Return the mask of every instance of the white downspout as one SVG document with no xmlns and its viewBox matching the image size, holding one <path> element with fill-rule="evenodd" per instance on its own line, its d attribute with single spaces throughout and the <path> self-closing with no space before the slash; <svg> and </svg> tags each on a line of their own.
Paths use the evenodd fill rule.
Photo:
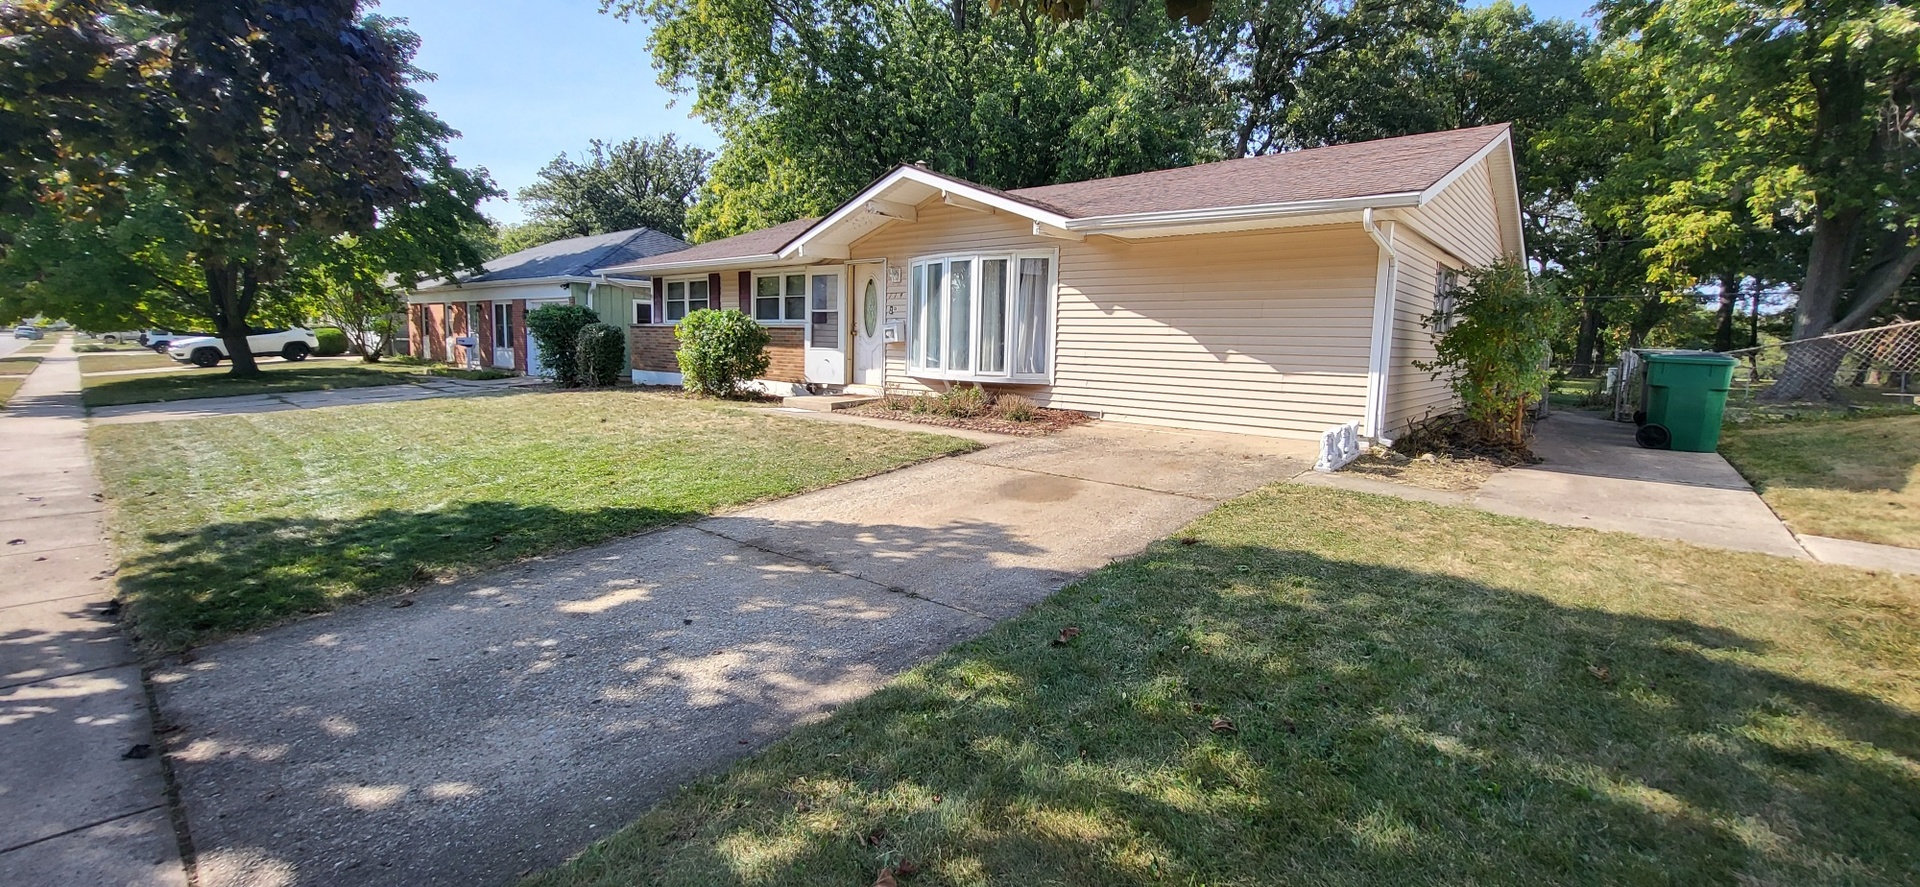
<svg viewBox="0 0 1920 887">
<path fill-rule="evenodd" d="M 1362 211 L 1362 227 L 1379 247 L 1365 414 L 1363 435 L 1385 445 L 1387 398 L 1390 372 L 1397 272 L 1397 256 L 1395 248 L 1396 226 L 1389 222 L 1385 231 L 1375 222 L 1374 209 L 1370 207 Z"/>
</svg>

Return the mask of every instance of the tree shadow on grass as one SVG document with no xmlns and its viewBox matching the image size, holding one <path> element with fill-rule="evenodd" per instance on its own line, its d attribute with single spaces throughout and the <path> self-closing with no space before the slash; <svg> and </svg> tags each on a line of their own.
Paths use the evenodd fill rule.
<svg viewBox="0 0 1920 887">
<path fill-rule="evenodd" d="M 1203 884 L 1556 883 L 1912 884 L 1920 872 L 1920 726 L 1913 712 L 1842 686 L 1862 673 L 1836 669 L 1817 679 L 1789 675 L 1799 653 L 1703 624 L 1563 606 L 1531 593 L 1428 573 L 1255 546 L 1160 545 L 1145 557 L 1109 568 L 721 776 L 700 782 L 540 883 L 864 884 L 881 865 L 908 858 L 929 871 L 925 883 Z M 1049 643 L 1069 623 L 1084 632 L 1062 648 Z"/>
<path fill-rule="evenodd" d="M 424 512 L 383 510 L 350 518 L 268 518 L 211 524 L 192 531 L 156 533 L 143 538 L 148 551 L 122 563 L 119 579 L 139 642 L 162 649 L 176 649 L 305 614 L 322 612 L 378 594 L 434 584 L 527 557 L 581 546 L 698 517 L 694 511 L 652 508 L 598 508 L 580 512 L 494 501 L 473 501 Z"/>
</svg>

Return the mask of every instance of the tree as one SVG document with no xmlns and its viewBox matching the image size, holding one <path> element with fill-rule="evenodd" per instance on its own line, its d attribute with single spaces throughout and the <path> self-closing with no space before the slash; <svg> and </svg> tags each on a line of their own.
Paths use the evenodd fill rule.
<svg viewBox="0 0 1920 887">
<path fill-rule="evenodd" d="M 404 309 L 404 292 L 425 280 L 479 267 L 493 251 L 492 225 L 476 208 L 483 199 L 501 194 L 484 171 L 459 168 L 445 145 L 459 134 L 426 108 L 426 98 L 411 85 L 434 77 L 412 64 L 420 39 L 394 19 L 369 15 L 364 24 L 397 49 L 405 76 L 394 111 L 399 124 L 394 143 L 416 186 L 410 201 L 381 210 L 374 228 L 366 232 L 305 239 L 292 251 L 289 286 L 311 312 L 339 325 L 352 347 L 366 362 L 377 362 L 399 325 L 394 316 Z"/>
<path fill-rule="evenodd" d="M 538 171 L 539 181 L 520 190 L 517 196 L 526 209 L 531 245 L 561 239 L 645 227 L 678 237 L 685 231 L 686 214 L 706 176 L 713 154 L 696 146 L 680 144 L 673 134 L 654 139 L 629 139 L 615 144 L 594 140 L 585 156 L 577 162 L 564 153 Z"/>
<path fill-rule="evenodd" d="M 650 46 L 664 86 L 693 95 L 692 110 L 720 131 L 726 142 L 687 221 L 693 239 L 709 239 L 826 211 L 897 164 L 916 162 L 995 187 L 1014 188 L 1178 166 L 1216 158 L 1226 110 L 1213 63 L 1202 56 L 1197 36 L 1172 26 L 1159 5 L 1140 0 L 1113 0 L 1087 12 L 1084 19 L 1058 22 L 1032 5 L 1015 5 L 989 16 L 983 0 L 956 0 L 942 8 L 919 0 L 829 0 L 800 4 L 736 0 L 605 0 L 614 14 L 643 18 L 650 26 Z"/>
<path fill-rule="evenodd" d="M 136 8 L 99 0 L 23 0 L 0 6 L 0 75 L 8 134 L 0 139 L 0 189 L 13 196 L 27 195 L 68 219 L 109 224 L 139 200 L 155 198 L 182 223 L 169 245 L 197 280 L 171 291 L 210 322 L 228 346 L 236 376 L 258 373 L 245 342 L 251 316 L 288 273 L 290 243 L 371 229 L 380 210 L 408 206 L 421 189 L 396 143 L 406 73 L 403 49 L 360 18 L 358 1 L 328 0 L 277 3 L 146 0 Z"/>
<path fill-rule="evenodd" d="M 1741 183 L 1736 207 L 1758 227 L 1785 225 L 1805 234 L 1805 260 L 1801 267 L 1794 337 L 1804 338 L 1861 328 L 1920 266 L 1920 13 L 1911 5 L 1858 0 L 1805 4 L 1775 0 L 1729 4 L 1705 0 L 1606 0 L 1600 4 L 1605 35 L 1638 60 L 1637 72 L 1669 111 L 1654 139 L 1661 150 L 1691 163 L 1690 175 L 1674 178 L 1682 187 L 1720 194 L 1728 183 Z M 1829 356 L 1824 349 L 1796 349 L 1785 379 L 1766 393 L 1777 400 L 1825 397 L 1831 391 L 1832 368 L 1800 365 Z M 1649 227 L 1682 227 L 1700 214 L 1701 200 L 1683 199 L 1652 208 Z"/>
<path fill-rule="evenodd" d="M 1450 383 L 1483 441 L 1518 450 L 1525 447 L 1530 406 L 1538 400 L 1547 383 L 1548 342 L 1559 312 L 1559 303 L 1552 293 L 1534 283 L 1526 268 L 1516 261 L 1502 260 L 1487 266 L 1468 269 L 1465 283 L 1454 291 L 1453 307 L 1448 313 L 1425 316 L 1422 322 L 1433 332 L 1436 355 L 1434 362 L 1416 362 L 1416 366 Z"/>
</svg>

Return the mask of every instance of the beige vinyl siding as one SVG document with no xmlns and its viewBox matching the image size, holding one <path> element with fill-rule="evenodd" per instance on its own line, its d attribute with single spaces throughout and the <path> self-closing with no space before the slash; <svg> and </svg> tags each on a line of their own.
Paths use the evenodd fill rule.
<svg viewBox="0 0 1920 887">
<path fill-rule="evenodd" d="M 1490 263 L 1503 255 L 1502 242 L 1491 177 L 1487 163 L 1483 160 L 1474 164 L 1424 206 L 1405 211 L 1417 229 L 1464 265 L 1481 265 Z"/>
<path fill-rule="evenodd" d="M 1435 285 L 1439 268 L 1458 266 L 1431 242 L 1402 226 L 1395 233 L 1397 265 L 1392 343 L 1384 436 L 1396 437 L 1404 433 L 1408 422 L 1452 410 L 1458 401 L 1447 382 L 1416 366 L 1416 362 L 1431 361 L 1436 357 L 1431 333 L 1421 320 L 1435 309 Z"/>
<path fill-rule="evenodd" d="M 931 201 L 919 207 L 918 222 L 892 224 L 851 245 L 854 259 L 883 258 L 902 269 L 918 256 L 981 251 L 1049 249 L 1059 250 L 1053 385 L 1022 387 L 1043 405 L 1098 413 L 1113 419 L 1313 439 L 1330 426 L 1361 418 L 1365 407 L 1377 250 L 1358 225 L 1188 236 L 1131 242 L 1096 236 L 1080 243 L 1034 236 L 1029 222 L 1011 216 L 976 213 Z M 888 348 L 887 385 L 897 390 L 926 390 L 928 386 L 906 376 L 904 345 Z M 889 304 L 904 307 L 904 285 L 888 284 Z"/>
</svg>

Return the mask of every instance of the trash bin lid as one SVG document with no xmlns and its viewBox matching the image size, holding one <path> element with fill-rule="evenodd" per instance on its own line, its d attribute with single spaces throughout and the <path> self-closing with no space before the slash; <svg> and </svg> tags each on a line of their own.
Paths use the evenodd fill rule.
<svg viewBox="0 0 1920 887">
<path fill-rule="evenodd" d="M 1725 354 L 1705 351 L 1646 353 L 1643 358 L 1648 362 L 1677 363 L 1709 365 L 1729 365 L 1738 363 L 1737 359 Z"/>
</svg>

